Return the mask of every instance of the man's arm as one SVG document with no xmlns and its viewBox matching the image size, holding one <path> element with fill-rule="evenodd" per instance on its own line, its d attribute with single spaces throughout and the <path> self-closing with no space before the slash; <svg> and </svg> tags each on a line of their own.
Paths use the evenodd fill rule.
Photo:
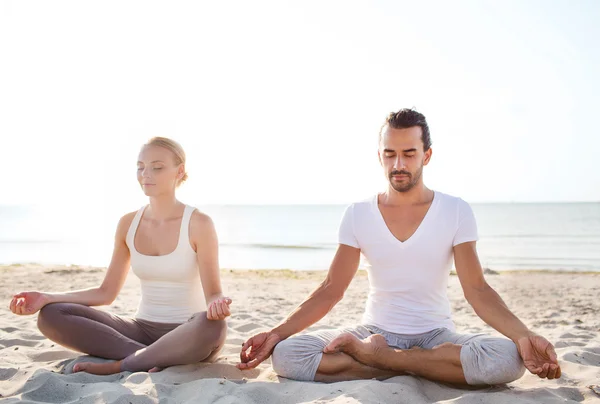
<svg viewBox="0 0 600 404">
<path fill-rule="evenodd" d="M 242 346 L 240 357 L 239 369 L 250 369 L 257 366 L 271 355 L 275 346 L 281 341 L 305 329 L 322 318 L 342 299 L 345 292 L 356 272 L 360 261 L 360 250 L 350 246 L 340 244 L 325 280 L 284 320 L 272 330 L 255 335 L 246 341 Z"/>
<path fill-rule="evenodd" d="M 465 242 L 454 247 L 454 254 L 456 270 L 466 299 L 480 318 L 495 329 L 512 340 L 516 345 L 527 369 L 542 378 L 548 377 L 550 379 L 560 377 L 561 372 L 553 346 L 549 341 L 533 332 L 513 314 L 495 290 L 485 281 L 477 253 L 475 242 Z"/>
<path fill-rule="evenodd" d="M 325 280 L 283 321 L 271 331 L 279 336 L 283 340 L 307 328 L 321 319 L 342 299 L 346 290 L 357 271 L 360 260 L 360 250 L 346 245 L 340 244 L 329 270 L 328 274 Z"/>
<path fill-rule="evenodd" d="M 474 310 L 477 315 L 488 324 L 498 331 L 512 340 L 516 342 L 519 338 L 533 334 L 510 310 L 498 294 L 486 281 L 483 275 L 483 271 L 476 250 L 476 242 L 468 242 L 454 246 L 454 256 L 456 269 L 465 297 Z"/>
</svg>

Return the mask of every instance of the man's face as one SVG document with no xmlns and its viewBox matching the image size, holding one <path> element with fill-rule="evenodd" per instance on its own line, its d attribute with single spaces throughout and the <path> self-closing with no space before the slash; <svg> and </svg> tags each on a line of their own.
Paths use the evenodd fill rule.
<svg viewBox="0 0 600 404">
<path fill-rule="evenodd" d="M 413 188 L 421 179 L 423 166 L 428 164 L 432 153 L 431 148 L 426 152 L 423 150 L 424 146 L 422 140 L 422 129 L 418 126 L 401 129 L 396 129 L 388 127 L 383 129 L 379 147 L 379 159 L 391 186 L 395 190 L 399 192 L 407 192 Z"/>
</svg>

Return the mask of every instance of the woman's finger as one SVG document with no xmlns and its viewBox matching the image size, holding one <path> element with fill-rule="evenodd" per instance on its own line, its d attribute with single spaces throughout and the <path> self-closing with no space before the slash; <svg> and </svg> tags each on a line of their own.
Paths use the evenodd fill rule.
<svg viewBox="0 0 600 404">
<path fill-rule="evenodd" d="M 215 304 L 215 308 L 217 316 L 216 316 L 219 320 L 224 318 L 224 316 L 222 308 L 222 304 L 224 304 L 220 301 L 217 301 Z"/>
<path fill-rule="evenodd" d="M 16 310 L 16 302 L 17 300 L 14 296 L 9 305 L 11 312 L 16 313 L 15 308 Z"/>
<path fill-rule="evenodd" d="M 212 306 L 211 307 L 211 313 L 213 321 L 218 319 L 217 306 L 217 302 L 213 302 Z"/>
<path fill-rule="evenodd" d="M 212 320 L 212 303 L 208 306 L 207 311 L 207 318 L 208 320 Z"/>
<path fill-rule="evenodd" d="M 25 302 L 25 299 L 21 298 L 18 298 L 16 304 L 16 313 L 20 315 L 22 315 Z"/>
<path fill-rule="evenodd" d="M 231 313 L 228 305 L 226 303 L 223 307 L 223 309 L 225 317 L 227 317 L 231 315 Z"/>
</svg>

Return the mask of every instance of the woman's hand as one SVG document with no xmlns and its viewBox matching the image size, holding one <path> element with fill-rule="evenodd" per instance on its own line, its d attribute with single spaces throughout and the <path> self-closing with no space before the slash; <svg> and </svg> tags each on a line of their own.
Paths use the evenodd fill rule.
<svg viewBox="0 0 600 404">
<path fill-rule="evenodd" d="M 43 293 L 38 292 L 34 291 L 28 292 L 22 292 L 14 295 L 10 303 L 9 307 L 12 312 L 18 315 L 31 315 L 37 312 L 49 302 L 47 296 Z"/>
<path fill-rule="evenodd" d="M 222 296 L 212 301 L 209 305 L 207 309 L 207 320 L 222 320 L 231 315 L 229 308 L 229 305 L 233 302 L 230 298 Z"/>
</svg>

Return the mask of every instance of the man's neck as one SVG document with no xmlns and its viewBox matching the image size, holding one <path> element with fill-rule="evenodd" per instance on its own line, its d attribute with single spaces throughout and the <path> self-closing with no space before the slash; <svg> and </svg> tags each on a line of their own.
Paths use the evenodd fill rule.
<svg viewBox="0 0 600 404">
<path fill-rule="evenodd" d="M 379 203 L 386 205 L 398 205 L 396 206 L 405 205 L 417 205 L 430 202 L 433 200 L 434 192 L 426 187 L 423 183 L 415 185 L 410 191 L 402 192 L 397 191 L 389 185 L 387 190 L 379 197 Z"/>
</svg>

